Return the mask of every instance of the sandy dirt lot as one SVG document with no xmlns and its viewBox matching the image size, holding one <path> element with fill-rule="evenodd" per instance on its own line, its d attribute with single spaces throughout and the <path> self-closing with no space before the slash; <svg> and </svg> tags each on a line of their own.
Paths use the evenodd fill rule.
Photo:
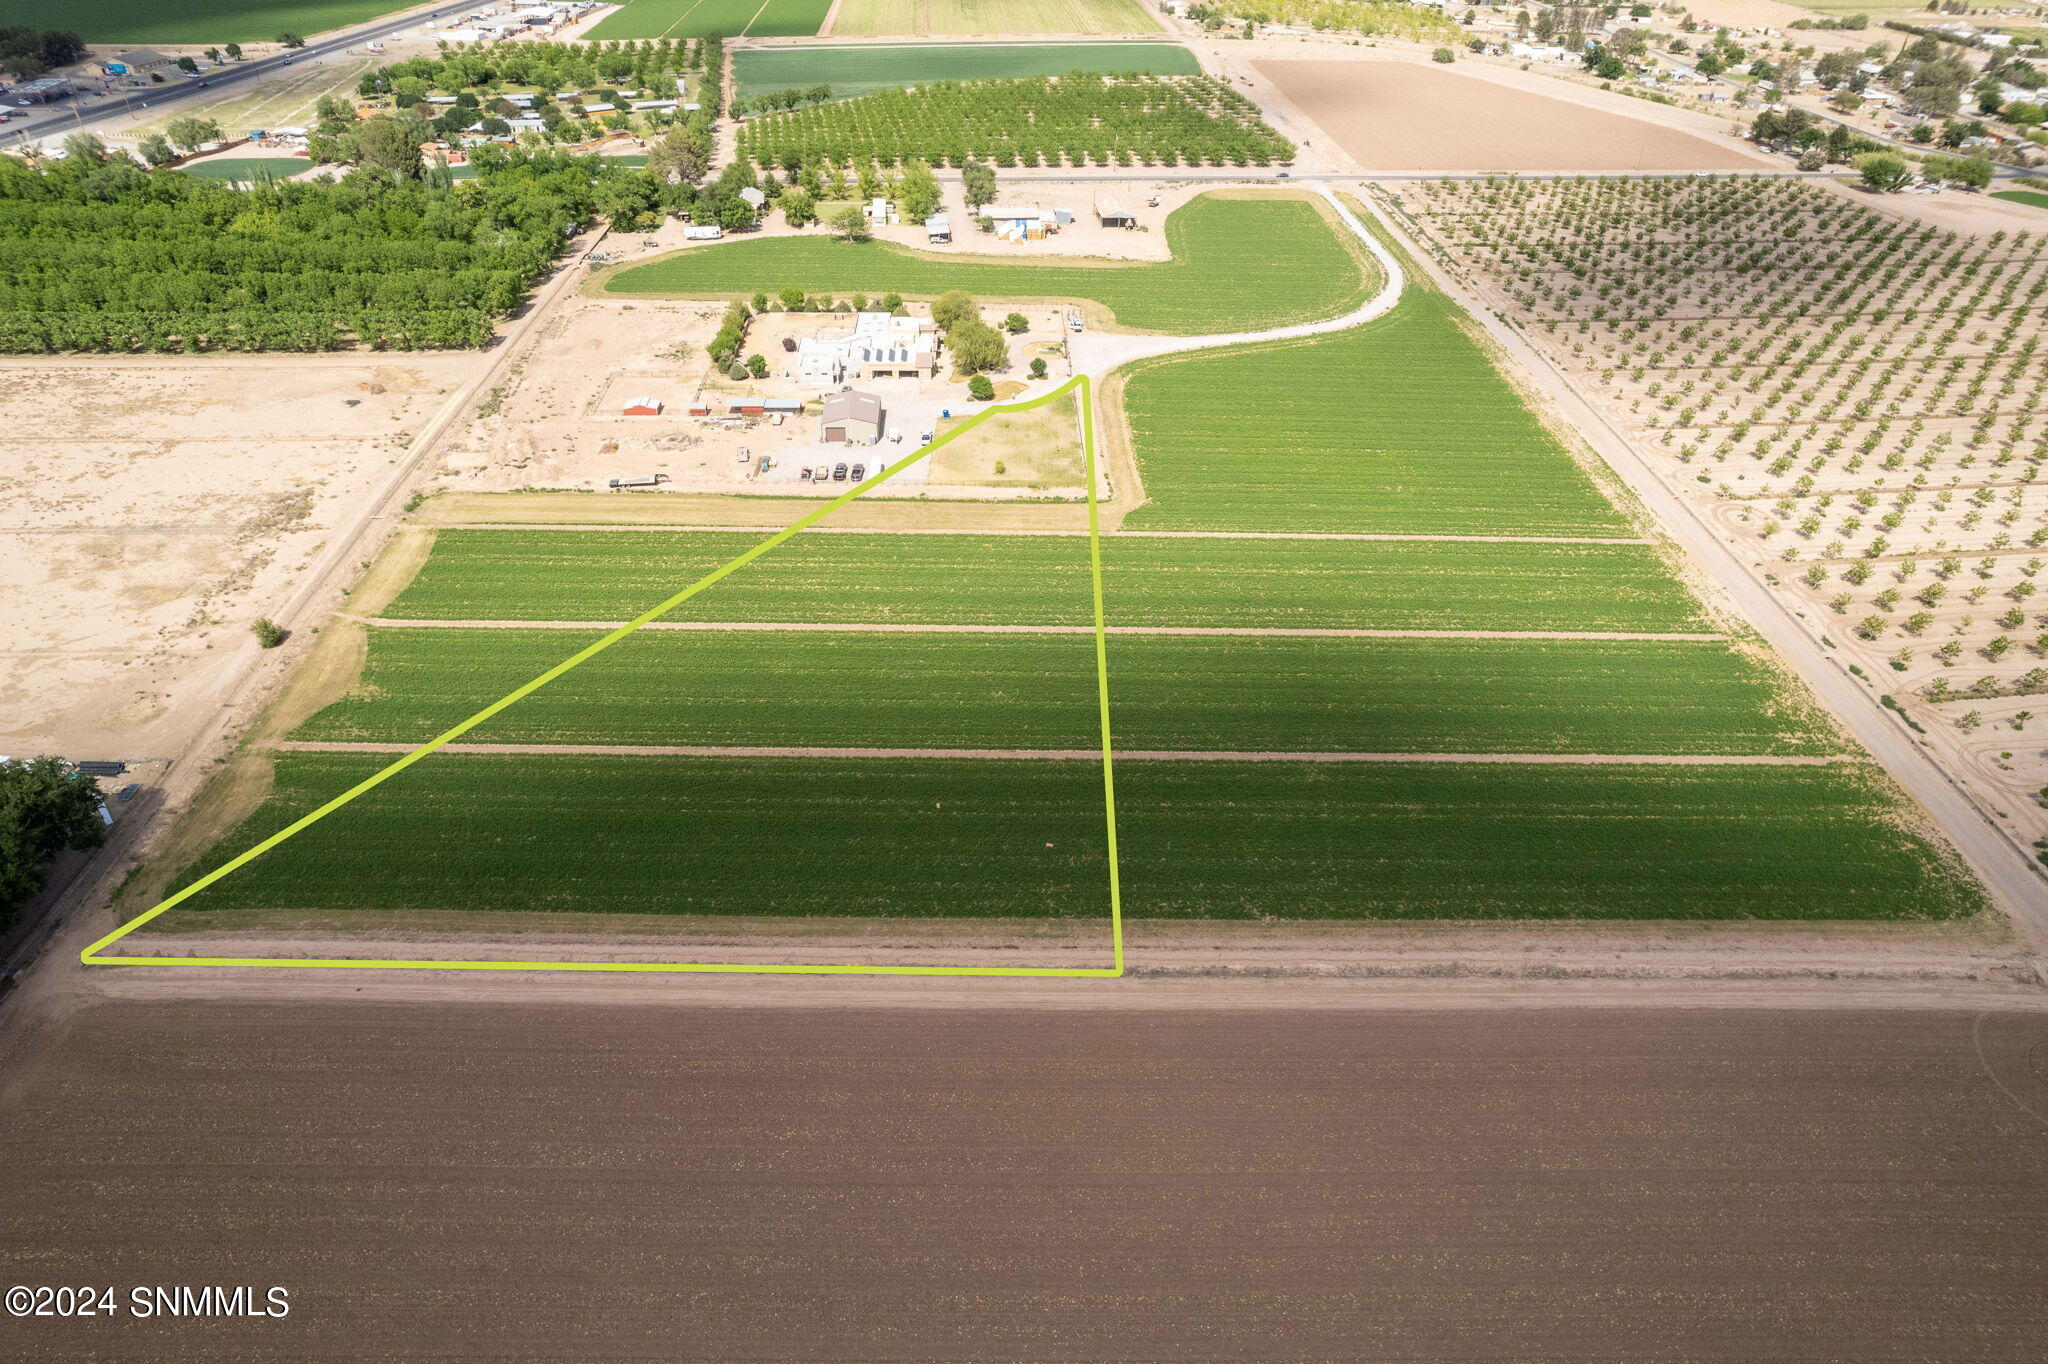
<svg viewBox="0 0 2048 1364">
<path fill-rule="evenodd" d="M 1377 171 L 1481 171 L 1726 170 L 1758 168 L 1768 163 L 1728 141 L 1702 136 L 1615 108 L 1632 102 L 1554 81 L 1555 92 L 1541 93 L 1451 68 L 1397 61 L 1260 60 L 1254 68 L 1337 143 L 1359 167 Z"/>
<path fill-rule="evenodd" d="M 9 1322 L 9 1352 L 52 1358 L 379 1355 L 448 1350 L 495 1357 L 888 1358 L 1670 1358 L 2011 1359 L 2029 1356 L 2048 1318 L 2045 1015 L 1770 1011 L 1081 1011 L 586 1007 L 192 1002 L 104 1004 L 53 1023 L 0 1085 L 0 1131 L 11 1169 L 0 1246 L 14 1282 L 282 1285 L 292 1296 L 286 1319 Z"/>
<path fill-rule="evenodd" d="M 240 651 L 255 648 L 249 626 L 284 597 L 332 529 L 358 516 L 375 483 L 451 392 L 476 357 L 454 356 L 10 359 L 0 369 L 0 653 L 10 664 L 0 675 L 0 752 L 49 752 L 92 758 L 163 756 L 180 750 Z"/>
<path fill-rule="evenodd" d="M 451 434 L 438 487 L 447 491 L 606 490 L 611 480 L 662 475 L 661 495 L 714 492 L 806 496 L 813 491 L 799 471 L 817 461 L 845 459 L 847 450 L 822 444 L 819 427 L 825 388 L 796 374 L 796 356 L 782 343 L 851 332 L 853 315 L 765 312 L 751 320 L 742 353 L 762 355 L 771 365 L 767 379 L 734 381 L 715 371 L 705 350 L 725 313 L 725 303 L 647 300 L 600 295 L 565 299 L 530 353 L 518 361 L 466 428 Z M 976 442 L 977 458 L 950 460 L 927 487 L 928 469 L 915 465 L 873 496 L 1039 496 L 1054 483 L 1076 497 L 1085 493 L 1063 467 L 1021 458 L 994 437 Z M 848 381 L 882 398 L 888 426 L 905 438 L 869 454 L 898 458 L 915 450 L 919 434 L 951 425 L 940 414 L 977 410 L 943 354 L 936 377 Z M 1042 356 L 1055 379 L 1066 376 L 1064 308 L 1022 304 L 1028 329 L 1009 338 L 1011 368 L 996 375 L 1001 397 Z M 730 418 L 731 403 L 772 399 L 801 400 L 802 416 Z M 625 416 L 624 404 L 642 395 L 665 404 L 658 416 Z M 995 326 L 1013 309 L 992 304 L 984 313 Z M 711 407 L 708 418 L 690 415 L 693 406 Z"/>
</svg>

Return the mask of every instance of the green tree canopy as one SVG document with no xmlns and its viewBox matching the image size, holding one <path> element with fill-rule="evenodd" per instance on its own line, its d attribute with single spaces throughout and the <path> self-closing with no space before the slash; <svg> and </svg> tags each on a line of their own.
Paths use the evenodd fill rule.
<svg viewBox="0 0 2048 1364">
<path fill-rule="evenodd" d="M 0 760 L 0 924 L 9 924 L 46 884 L 48 862 L 62 851 L 97 848 L 104 842 L 105 827 L 99 813 L 101 799 L 95 783 L 56 758 L 46 757 L 26 761 Z"/>
</svg>

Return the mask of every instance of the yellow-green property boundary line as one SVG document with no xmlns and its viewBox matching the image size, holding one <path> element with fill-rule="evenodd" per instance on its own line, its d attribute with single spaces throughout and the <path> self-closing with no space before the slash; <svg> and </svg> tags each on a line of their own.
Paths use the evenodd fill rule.
<svg viewBox="0 0 2048 1364">
<path fill-rule="evenodd" d="M 674 972 L 847 975 L 1115 978 L 1125 973 L 1125 956 L 1119 884 L 1106 644 L 1091 385 L 1085 374 L 1040 397 L 1024 402 L 993 405 L 921 448 L 892 468 L 876 474 L 725 563 L 682 590 L 441 734 L 87 947 L 80 955 L 90 965 L 242 966 L 306 968 L 499 970 L 503 971 Z M 619 963 L 405 959 L 188 957 L 100 955 L 104 949 L 615 644 L 996 414 L 1032 410 L 1079 390 L 1088 494 L 1089 548 L 1102 763 L 1113 966 L 1102 968 L 895 966 L 715 963 Z"/>
</svg>

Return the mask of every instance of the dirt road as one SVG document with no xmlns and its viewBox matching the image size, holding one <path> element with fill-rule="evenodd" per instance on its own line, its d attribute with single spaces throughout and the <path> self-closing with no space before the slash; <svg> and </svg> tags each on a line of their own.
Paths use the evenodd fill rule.
<svg viewBox="0 0 2048 1364">
<path fill-rule="evenodd" d="M 2033 1356 L 2048 1320 L 2048 1087 L 2041 1070 L 2048 1014 L 1670 1009 L 1520 1011 L 843 1009 L 436 1006 L 303 1002 L 104 1004 L 55 1024 L 0 1095 L 10 1194 L 0 1208 L 0 1249 L 13 1283 L 281 1285 L 291 1292 L 285 1319 L 7 1321 L 7 1353 L 53 1358 L 352 1357 L 449 1352 L 498 1358 L 835 1359 L 2015 1359 Z"/>
</svg>

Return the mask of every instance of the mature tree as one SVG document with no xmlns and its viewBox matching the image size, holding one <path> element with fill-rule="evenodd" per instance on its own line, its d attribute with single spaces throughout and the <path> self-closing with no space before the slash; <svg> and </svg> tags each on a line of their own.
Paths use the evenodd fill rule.
<svg viewBox="0 0 2048 1364">
<path fill-rule="evenodd" d="M 150 167 L 162 166 L 177 158 L 177 153 L 164 136 L 155 133 L 144 136 L 138 143 L 137 150 Z"/>
<path fill-rule="evenodd" d="M 242 49 L 238 43 L 230 42 L 223 47 L 225 55 L 231 60 L 240 61 L 243 55 Z"/>
<path fill-rule="evenodd" d="M 969 380 L 969 396 L 976 401 L 990 401 L 994 399 L 995 393 L 993 384 L 984 373 L 974 373 Z"/>
<path fill-rule="evenodd" d="M 1022 313 L 1012 312 L 1006 316 L 1004 323 L 1004 329 L 1013 334 L 1019 334 L 1027 330 L 1029 325 L 1028 321 Z"/>
<path fill-rule="evenodd" d="M 316 122 L 319 132 L 330 136 L 339 135 L 352 127 L 356 120 L 355 106 L 349 101 L 333 95 L 326 95 L 317 100 L 315 108 Z"/>
<path fill-rule="evenodd" d="M 220 63 L 222 55 L 221 50 L 215 47 L 209 47 L 204 51 L 204 55 L 209 63 L 217 65 Z"/>
<path fill-rule="evenodd" d="M 752 229 L 757 225 L 758 215 L 752 206 L 735 195 L 720 201 L 717 213 L 719 225 L 727 231 L 743 231 Z"/>
<path fill-rule="evenodd" d="M 911 222 L 921 222 L 936 212 L 941 202 L 940 188 L 930 169 L 924 162 L 914 160 L 906 164 L 897 189 L 899 208 L 904 219 Z"/>
<path fill-rule="evenodd" d="M 788 224 L 796 229 L 815 223 L 817 217 L 815 202 L 809 192 L 799 188 L 788 190 L 781 198 L 780 205 Z"/>
<path fill-rule="evenodd" d="M 1968 157 L 1929 156 L 1922 165 L 1922 173 L 1928 178 L 1981 190 L 1990 184 L 1994 171 L 1993 162 L 1982 156 Z"/>
<path fill-rule="evenodd" d="M 305 47 L 305 41 L 303 37 L 295 32 L 286 31 L 279 34 L 276 40 L 281 46 L 287 49 L 296 49 Z"/>
<path fill-rule="evenodd" d="M 987 164 L 970 159 L 962 167 L 964 200 L 971 209 L 977 209 L 993 201 L 997 196 L 995 170 Z"/>
<path fill-rule="evenodd" d="M 165 133 L 171 143 L 189 154 L 207 142 L 220 140 L 224 134 L 217 120 L 190 115 L 171 120 L 166 126 Z"/>
<path fill-rule="evenodd" d="M 48 861 L 63 851 L 97 848 L 104 842 L 105 826 L 99 814 L 101 799 L 95 783 L 56 758 L 46 757 L 26 761 L 0 760 L 0 924 L 9 923 L 44 888 Z"/>
<path fill-rule="evenodd" d="M 656 178 L 671 183 L 697 184 L 703 179 L 709 160 L 708 150 L 702 137 L 690 128 L 675 128 L 668 133 L 649 151 L 646 169 Z"/>
<path fill-rule="evenodd" d="M 833 216 L 830 224 L 844 241 L 855 242 L 867 240 L 871 235 L 866 217 L 859 206 L 849 206 Z"/>
<path fill-rule="evenodd" d="M 424 169 L 418 133 L 404 121 L 386 116 L 378 116 L 365 121 L 359 125 L 352 139 L 354 164 L 391 173 L 405 179 L 418 179 Z"/>
<path fill-rule="evenodd" d="M 68 135 L 62 145 L 67 159 L 82 162 L 105 162 L 108 157 L 108 148 L 96 135 L 81 132 Z"/>
<path fill-rule="evenodd" d="M 1887 152 L 1874 152 L 1857 158 L 1855 166 L 1866 185 L 1881 192 L 1894 192 L 1904 187 L 1911 179 L 1914 173 L 1910 164 L 1902 156 Z"/>
<path fill-rule="evenodd" d="M 177 67 L 187 74 L 196 74 L 199 68 L 196 60 L 189 55 L 179 57 L 176 61 Z"/>
</svg>

